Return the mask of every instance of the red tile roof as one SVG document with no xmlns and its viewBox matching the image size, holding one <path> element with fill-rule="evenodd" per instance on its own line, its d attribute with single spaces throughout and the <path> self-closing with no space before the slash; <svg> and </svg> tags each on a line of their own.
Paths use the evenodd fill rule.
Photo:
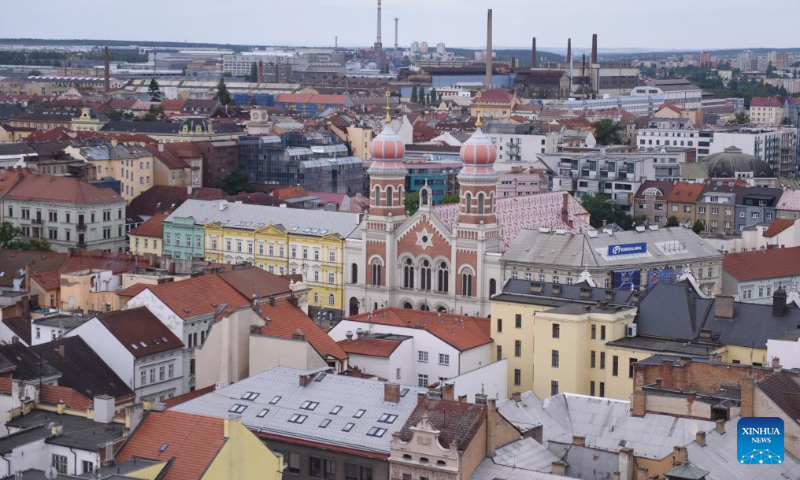
<svg viewBox="0 0 800 480">
<path fill-rule="evenodd" d="M 116 295 L 123 297 L 133 297 L 137 295 L 150 286 L 149 284 L 137 283 L 117 292 Z"/>
<path fill-rule="evenodd" d="M 278 295 L 286 295 L 291 293 L 290 284 L 291 280 L 268 272 L 255 266 L 243 268 L 236 268 L 230 271 L 224 272 L 219 274 L 220 278 L 227 283 L 242 295 L 245 299 L 263 299 Z"/>
<path fill-rule="evenodd" d="M 679 105 L 669 102 L 663 104 L 659 110 L 665 109 L 669 109 L 677 113 L 681 113 L 682 109 Z"/>
<path fill-rule="evenodd" d="M 261 335 L 280 338 L 291 339 L 296 332 L 301 332 L 304 336 L 306 341 L 323 357 L 329 355 L 340 360 L 346 359 L 347 355 L 343 349 L 307 315 L 293 304 L 289 299 L 276 301 L 274 306 L 266 303 L 258 306 L 258 314 L 267 322 L 259 331 Z"/>
<path fill-rule="evenodd" d="M 164 100 L 160 103 L 165 112 L 176 111 L 174 112 L 181 111 L 185 104 L 187 100 Z"/>
<path fill-rule="evenodd" d="M 52 272 L 47 272 L 33 275 L 31 276 L 32 280 L 36 281 L 44 290 L 53 290 L 60 289 L 60 277 L 59 273 L 55 271 L 50 271 Z"/>
<path fill-rule="evenodd" d="M 68 408 L 79 411 L 83 411 L 93 406 L 93 401 L 71 388 L 61 386 L 47 385 L 43 385 L 40 397 L 41 402 L 47 404 L 55 405 L 63 401 Z"/>
<path fill-rule="evenodd" d="M 495 89 L 490 89 L 483 92 L 482 93 L 479 99 L 477 98 L 474 99 L 473 103 L 483 104 L 484 103 L 511 103 L 513 99 L 513 95 L 508 91 L 504 89 L 494 88 Z"/>
<path fill-rule="evenodd" d="M 360 322 L 411 328 L 425 330 L 457 349 L 462 351 L 491 343 L 490 332 L 490 319 L 482 317 L 471 317 L 464 315 L 423 311 L 399 308 L 386 308 L 376 311 L 349 317 L 348 320 Z"/>
<path fill-rule="evenodd" d="M 675 184 L 668 198 L 668 202 L 685 203 L 695 203 L 703 193 L 704 185 L 699 183 L 696 184 L 692 184 L 684 182 L 680 182 Z"/>
<path fill-rule="evenodd" d="M 139 236 L 161 238 L 163 235 L 163 222 L 169 215 L 165 213 L 155 213 L 153 216 L 130 232 L 130 236 Z"/>
<path fill-rule="evenodd" d="M 420 401 L 403 426 L 400 432 L 400 438 L 404 441 L 411 441 L 413 434 L 411 428 L 416 427 L 425 417 L 433 428 L 439 431 L 438 440 L 440 445 L 448 447 L 453 441 L 457 442 L 458 451 L 465 451 L 485 421 L 486 417 L 486 406 L 448 400 L 426 399 Z"/>
<path fill-rule="evenodd" d="M 395 340 L 376 338 L 368 338 L 364 337 L 350 340 L 343 340 L 336 343 L 348 354 L 362 355 L 367 356 L 381 357 L 388 358 L 397 348 L 403 342 L 399 340 Z"/>
<path fill-rule="evenodd" d="M 61 253 L 7 250 L 2 250 L 0 253 L 0 272 L 4 272 L 0 279 L 0 286 L 5 287 L 12 287 L 14 274 L 15 272 L 25 269 L 26 265 L 30 265 L 30 269 L 33 275 L 41 273 L 57 271 L 61 268 L 68 258 L 67 254 Z"/>
<path fill-rule="evenodd" d="M 184 394 L 180 395 L 167 399 L 162 402 L 167 408 L 171 408 L 194 399 L 202 396 L 215 390 L 215 385 L 210 385 L 210 386 L 188 392 Z"/>
<path fill-rule="evenodd" d="M 761 251 L 733 253 L 724 256 L 723 263 L 723 269 L 740 282 L 752 280 L 787 277 L 800 275 L 800 247 L 769 249 Z"/>
<path fill-rule="evenodd" d="M 189 165 L 182 159 L 171 152 L 166 150 L 159 150 L 159 145 L 149 144 L 145 148 L 162 164 L 168 169 L 173 170 L 189 168 Z"/>
<path fill-rule="evenodd" d="M 163 480 L 196 480 L 202 477 L 225 443 L 223 419 L 200 416 L 168 410 L 164 412 L 150 412 L 125 443 L 117 456 L 117 461 L 125 461 L 135 457 L 153 460 L 167 461 L 174 459 Z M 165 444 L 166 448 L 162 453 L 161 449 Z"/>
<path fill-rule="evenodd" d="M 752 98 L 750 105 L 752 109 L 752 107 L 782 107 L 783 103 L 776 97 L 770 97 L 766 98 L 760 97 Z"/>
<path fill-rule="evenodd" d="M 796 220 L 786 219 L 775 219 L 768 229 L 764 232 L 763 236 L 769 238 L 773 237 L 776 235 L 793 226 Z"/>
<path fill-rule="evenodd" d="M 240 293 L 218 275 L 214 274 L 195 277 L 183 281 L 154 285 L 146 285 L 144 290 L 149 290 L 177 315 L 184 319 L 195 317 L 201 315 L 214 314 L 221 308 L 225 307 L 229 310 L 233 310 L 250 305 L 248 299 Z M 123 291 L 117 295 L 125 295 L 129 292 Z"/>
<path fill-rule="evenodd" d="M 183 347 L 183 343 L 154 315 L 146 307 L 133 308 L 133 309 L 110 312 L 98 317 L 100 321 L 109 331 L 134 357 L 138 358 Z"/>
<path fill-rule="evenodd" d="M 125 203 L 124 199 L 109 188 L 99 188 L 84 181 L 70 177 L 59 177 L 33 174 L 35 175 L 24 175 L 13 189 L 5 196 L 9 199 L 26 200 L 83 205 L 92 204 Z"/>
</svg>

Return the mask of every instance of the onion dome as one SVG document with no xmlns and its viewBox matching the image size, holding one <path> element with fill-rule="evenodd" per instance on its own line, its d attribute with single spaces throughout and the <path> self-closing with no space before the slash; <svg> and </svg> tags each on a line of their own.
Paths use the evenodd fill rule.
<svg viewBox="0 0 800 480">
<path fill-rule="evenodd" d="M 374 160 L 398 160 L 404 158 L 404 143 L 398 136 L 391 127 L 387 124 L 379 135 L 372 140 L 372 155 Z"/>
<path fill-rule="evenodd" d="M 460 153 L 460 158 L 464 165 L 469 166 L 492 166 L 496 160 L 497 154 L 496 148 L 489 138 L 478 128 L 472 136 L 461 146 Z"/>
</svg>

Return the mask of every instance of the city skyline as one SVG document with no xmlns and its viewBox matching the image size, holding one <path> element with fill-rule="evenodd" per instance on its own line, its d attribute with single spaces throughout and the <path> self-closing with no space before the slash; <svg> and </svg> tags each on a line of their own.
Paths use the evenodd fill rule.
<svg viewBox="0 0 800 480">
<path fill-rule="evenodd" d="M 741 13 L 751 6 L 742 0 L 697 2 L 677 0 L 670 6 L 676 11 L 690 11 L 695 13 L 666 24 L 668 16 L 647 16 L 647 12 L 639 12 L 641 5 L 631 0 L 619 0 L 610 5 L 589 0 L 576 0 L 567 12 L 554 1 L 547 0 L 533 7 L 525 0 L 506 0 L 466 2 L 458 0 L 441 0 L 433 3 L 420 0 L 383 0 L 383 44 L 390 47 L 394 42 L 394 17 L 400 18 L 399 44 L 406 47 L 413 41 L 443 42 L 450 47 L 477 48 L 485 42 L 485 14 L 487 7 L 494 10 L 494 48 L 528 48 L 531 36 L 536 36 L 542 52 L 563 49 L 567 38 L 572 38 L 575 50 L 589 49 L 592 33 L 598 33 L 600 50 L 656 51 L 761 48 L 799 48 L 785 32 L 790 30 L 794 16 L 786 12 L 800 13 L 800 5 L 789 0 L 778 0 L 762 7 L 761 14 L 742 22 Z M 4 8 L 9 19 L 36 15 L 37 23 L 11 22 L 4 27 L 4 38 L 89 39 L 190 42 L 255 45 L 333 46 L 337 36 L 339 47 L 367 47 L 375 41 L 376 0 L 344 0 L 336 4 L 336 16 L 322 14 L 330 4 L 315 0 L 280 6 L 280 16 L 298 21 L 273 22 L 276 4 L 256 4 L 243 0 L 233 0 L 223 3 L 208 0 L 163 2 L 142 0 L 142 8 L 125 12 L 126 22 L 101 22 L 119 13 L 122 2 L 114 1 L 100 3 L 84 0 L 68 3 L 45 0 L 44 7 L 15 3 Z M 263 18 L 263 22 L 253 22 L 253 28 L 219 29 L 220 20 L 233 15 L 232 22 L 238 23 L 240 12 L 250 12 L 245 18 Z M 661 23 L 680 27 L 678 32 L 655 36 L 652 29 Z M 143 24 L 150 25 L 145 35 L 141 33 Z M 75 29 L 74 24 L 89 26 L 84 29 Z"/>
</svg>

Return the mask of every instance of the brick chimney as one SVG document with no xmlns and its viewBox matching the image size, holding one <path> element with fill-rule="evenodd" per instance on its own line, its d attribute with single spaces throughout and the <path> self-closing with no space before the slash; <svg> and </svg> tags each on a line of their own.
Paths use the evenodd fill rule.
<svg viewBox="0 0 800 480">
<path fill-rule="evenodd" d="M 305 340 L 305 337 L 302 331 L 303 330 L 297 329 L 292 335 L 292 339 L 297 340 Z"/>
<path fill-rule="evenodd" d="M 643 417 L 646 412 L 646 393 L 640 390 L 633 392 L 633 399 L 631 405 L 631 415 L 637 417 Z"/>
<path fill-rule="evenodd" d="M 515 392 L 512 392 L 511 399 L 516 402 L 521 402 L 521 392 L 517 392 L 519 391 Z"/>
<path fill-rule="evenodd" d="M 496 409 L 496 400 L 493 398 L 487 398 L 487 414 L 486 421 L 487 425 L 486 430 L 486 456 L 491 458 L 495 456 L 497 442 L 496 437 L 498 425 L 498 417 L 499 415 Z"/>
<path fill-rule="evenodd" d="M 591 60 L 591 64 L 593 65 L 598 63 L 598 41 L 597 34 L 593 34 L 592 41 Z"/>
<path fill-rule="evenodd" d="M 581 435 L 573 435 L 572 445 L 575 446 L 585 447 L 585 436 Z"/>
<path fill-rule="evenodd" d="M 685 446 L 673 446 L 673 461 L 674 465 L 683 465 L 688 463 L 688 454 L 687 450 Z M 703 437 L 704 442 L 706 437 Z"/>
<path fill-rule="evenodd" d="M 754 394 L 756 378 L 751 376 L 743 378 L 741 385 L 741 404 L 740 417 L 754 417 Z"/>
<path fill-rule="evenodd" d="M 771 362 L 771 368 L 776 371 L 780 371 L 781 367 L 780 358 L 778 357 L 772 357 Z"/>
<path fill-rule="evenodd" d="M 442 385 L 441 392 L 442 400 L 447 400 L 454 401 L 455 399 L 454 388 L 454 384 L 446 384 Z"/>
<path fill-rule="evenodd" d="M 735 314 L 735 301 L 733 296 L 727 295 L 719 295 L 715 297 L 714 306 L 714 313 L 717 318 L 723 318 L 732 319 Z"/>
<path fill-rule="evenodd" d="M 706 432 L 702 431 L 698 431 L 696 434 L 696 442 L 699 446 L 703 447 L 706 446 Z"/>
<path fill-rule="evenodd" d="M 257 74 L 257 80 L 259 84 L 264 82 L 263 59 L 258 61 Z"/>
<path fill-rule="evenodd" d="M 400 397 L 400 385 L 393 383 L 386 382 L 388 383 L 384 383 L 384 402 L 395 404 L 399 403 Z"/>
<path fill-rule="evenodd" d="M 717 419 L 719 420 L 716 420 L 715 428 L 716 432 L 720 434 L 721 435 L 725 434 L 725 420 L 721 419 Z"/>
<path fill-rule="evenodd" d="M 302 374 L 300 375 L 299 376 L 299 387 L 305 387 L 310 384 L 314 376 L 313 374 Z"/>
<path fill-rule="evenodd" d="M 566 476 L 566 463 L 560 459 L 559 461 L 555 461 L 551 463 L 551 474 L 561 476 Z"/>
</svg>

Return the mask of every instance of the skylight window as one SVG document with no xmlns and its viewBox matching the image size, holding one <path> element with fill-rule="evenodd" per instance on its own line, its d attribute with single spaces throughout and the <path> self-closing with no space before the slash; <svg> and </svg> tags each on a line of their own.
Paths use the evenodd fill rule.
<svg viewBox="0 0 800 480">
<path fill-rule="evenodd" d="M 280 401 L 282 397 L 280 396 L 275 396 L 270 400 L 269 404 L 275 405 L 276 404 Z"/>
<path fill-rule="evenodd" d="M 381 423 L 386 423 L 391 424 L 397 419 L 397 415 L 384 413 L 379 419 L 378 421 Z"/>
<path fill-rule="evenodd" d="M 256 414 L 257 418 L 264 418 L 269 411 L 269 409 L 264 408 L 266 409 L 262 409 L 257 415 Z"/>
<path fill-rule="evenodd" d="M 360 409 L 352 416 L 355 418 L 362 418 L 366 411 L 364 409 Z"/>
<path fill-rule="evenodd" d="M 138 349 L 138 346 L 135 344 L 133 343 L 129 345 L 135 350 Z"/>
<path fill-rule="evenodd" d="M 147 348 L 147 344 L 143 341 L 140 341 L 139 343 L 143 348 Z"/>
<path fill-rule="evenodd" d="M 291 423 L 302 424 L 307 419 L 307 415 L 293 414 L 288 421 Z"/>
<path fill-rule="evenodd" d="M 313 411 L 318 406 L 318 402 L 309 401 L 305 401 L 300 407 L 301 409 Z"/>
<path fill-rule="evenodd" d="M 162 336 L 161 339 L 164 343 L 168 343 L 168 339 L 167 338 Z"/>
<path fill-rule="evenodd" d="M 329 419 L 323 419 L 319 426 L 321 428 L 326 428 L 331 422 L 331 420 Z"/>
<path fill-rule="evenodd" d="M 231 413 L 241 414 L 242 413 L 246 410 L 247 406 L 246 405 L 238 404 L 234 404 L 228 411 Z"/>
<path fill-rule="evenodd" d="M 253 401 L 261 394 L 254 392 L 247 391 L 241 398 L 241 399 L 251 401 Z"/>
<path fill-rule="evenodd" d="M 373 427 L 368 431 L 367 435 L 380 438 L 381 437 L 385 434 L 386 430 L 387 429 L 377 427 Z"/>
<path fill-rule="evenodd" d="M 354 423 L 348 423 L 343 427 L 342 431 L 346 432 L 350 432 L 354 426 Z"/>
<path fill-rule="evenodd" d="M 343 407 L 338 405 L 337 404 L 330 412 L 330 414 L 336 415 L 340 412 Z"/>
<path fill-rule="evenodd" d="M 400 394 L 401 397 L 405 397 L 409 390 L 408 388 L 402 388 Z"/>
</svg>

